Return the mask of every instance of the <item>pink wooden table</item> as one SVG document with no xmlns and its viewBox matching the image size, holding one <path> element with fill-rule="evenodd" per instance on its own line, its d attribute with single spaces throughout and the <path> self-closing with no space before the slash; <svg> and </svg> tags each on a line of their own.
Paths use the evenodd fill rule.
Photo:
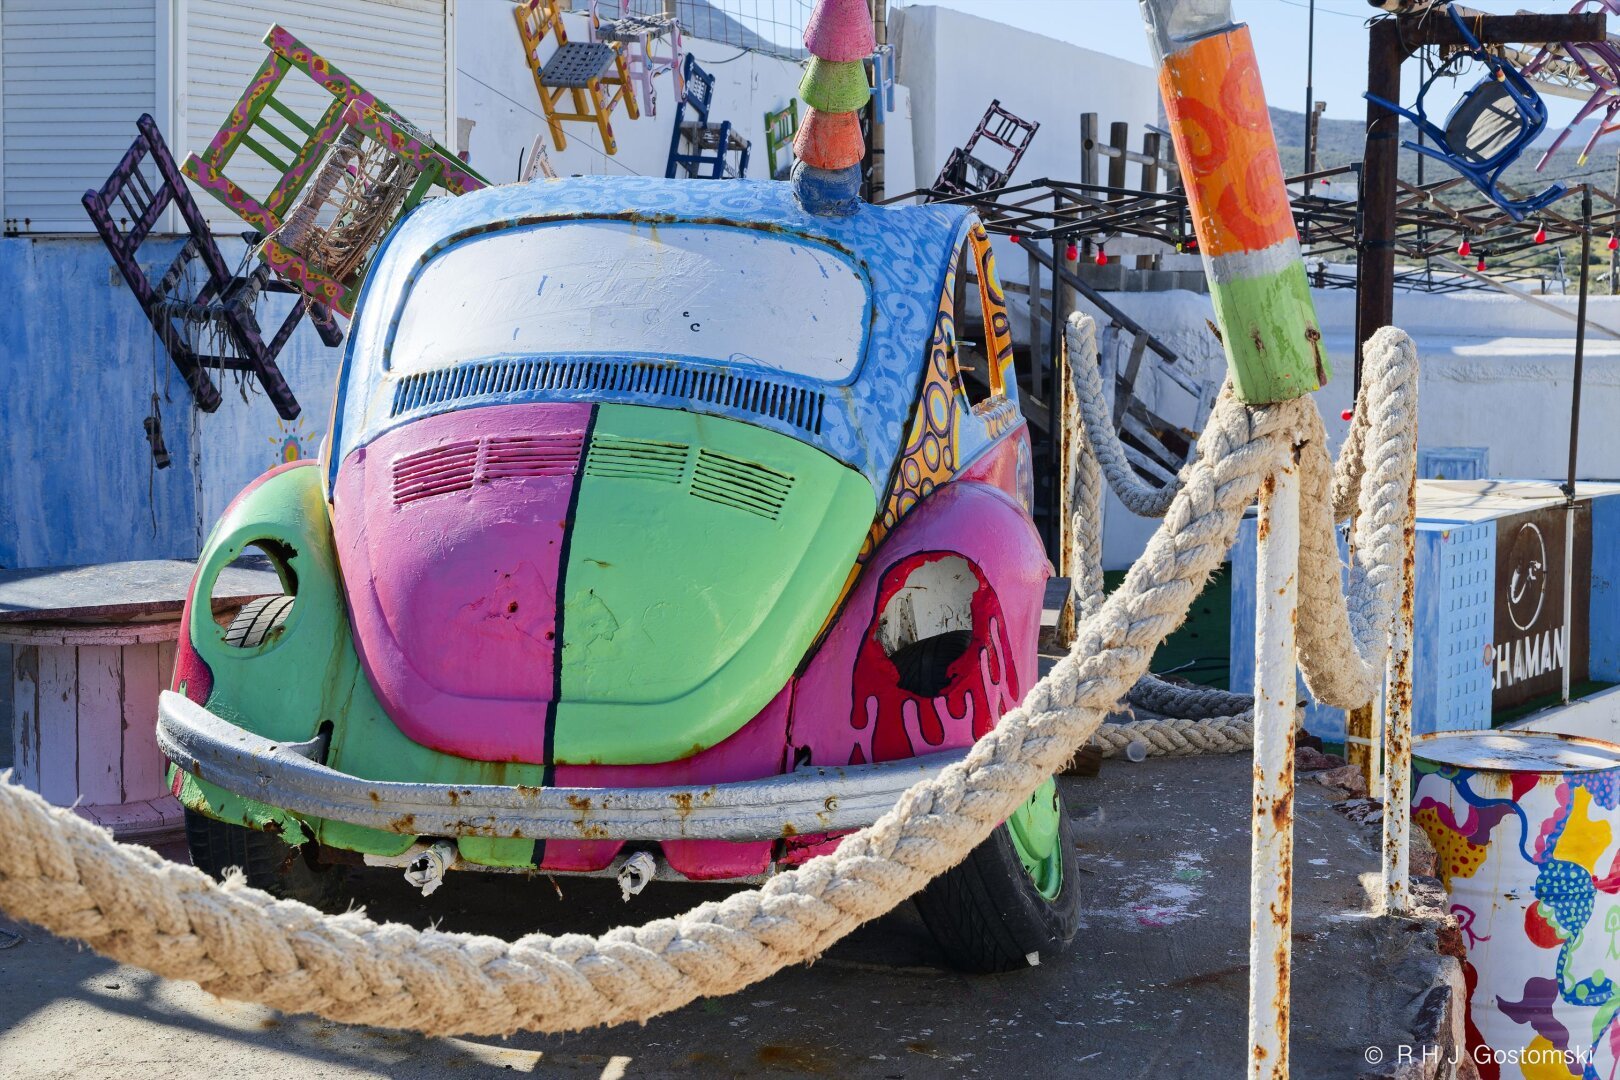
<svg viewBox="0 0 1620 1080">
<path fill-rule="evenodd" d="M 182 608 L 196 567 L 188 560 L 155 560 L 74 567 L 0 571 L 0 643 L 13 646 L 13 778 L 57 805 L 75 807 L 77 813 L 110 828 L 119 839 L 153 841 L 176 835 L 182 823 L 181 809 L 164 784 L 166 764 L 155 742 L 158 693 L 170 684 Z M 214 596 L 214 617 L 225 620 L 250 599 L 282 591 L 272 570 L 231 567 L 222 574 Z"/>
</svg>

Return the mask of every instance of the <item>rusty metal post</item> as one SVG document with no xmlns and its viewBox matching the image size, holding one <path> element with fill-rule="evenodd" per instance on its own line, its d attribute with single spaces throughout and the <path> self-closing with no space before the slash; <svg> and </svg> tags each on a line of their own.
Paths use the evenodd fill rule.
<svg viewBox="0 0 1620 1080">
<path fill-rule="evenodd" d="M 1259 523 L 1254 703 L 1253 806 L 1251 841 L 1249 1033 L 1250 1051 L 1248 1078 L 1288 1078 L 1296 676 L 1295 649 L 1300 492 L 1297 455 L 1262 486 Z"/>
<path fill-rule="evenodd" d="M 1413 703 L 1413 639 L 1415 623 L 1415 555 L 1416 479 L 1407 494 L 1407 516 L 1404 530 L 1401 597 L 1395 621 L 1391 653 L 1387 662 L 1385 688 L 1385 737 L 1382 793 L 1383 805 L 1383 871 L 1385 911 L 1391 914 L 1406 914 L 1410 909 L 1409 875 L 1411 751 Z"/>
</svg>

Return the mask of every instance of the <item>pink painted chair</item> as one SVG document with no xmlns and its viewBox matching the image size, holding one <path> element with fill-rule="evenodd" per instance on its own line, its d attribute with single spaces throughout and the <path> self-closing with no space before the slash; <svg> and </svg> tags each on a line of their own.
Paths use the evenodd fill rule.
<svg viewBox="0 0 1620 1080">
<path fill-rule="evenodd" d="M 640 85 L 648 116 L 656 116 L 656 78 L 667 72 L 672 75 L 676 97 L 682 97 L 684 86 L 682 70 L 683 44 L 681 26 L 673 11 L 665 8 L 661 1 L 649 4 L 644 0 L 621 0 L 619 17 L 611 19 L 601 19 L 598 0 L 590 0 L 590 41 L 616 44 L 621 48 L 630 79 Z M 655 51 L 661 41 L 668 41 L 668 53 Z M 651 6 L 657 10 L 643 12 L 637 8 Z"/>
</svg>

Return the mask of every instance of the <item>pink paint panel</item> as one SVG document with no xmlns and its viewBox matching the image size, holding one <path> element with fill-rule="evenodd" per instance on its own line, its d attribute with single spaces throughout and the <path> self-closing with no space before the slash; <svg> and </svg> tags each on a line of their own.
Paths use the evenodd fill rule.
<svg viewBox="0 0 1620 1080">
<path fill-rule="evenodd" d="M 607 840 L 576 841 L 562 840 L 549 840 L 544 842 L 544 848 L 540 869 L 557 872 L 589 873 L 603 870 L 613 862 L 623 845 L 623 841 Z"/>
<path fill-rule="evenodd" d="M 957 480 L 938 488 L 902 521 L 868 562 L 868 569 L 796 687 L 789 738 L 790 752 L 807 749 L 813 764 L 839 765 L 967 746 L 1035 682 L 1040 614 L 1048 564 L 1035 528 L 1012 497 L 988 484 Z M 973 593 L 974 639 L 967 652 L 951 665 L 949 684 L 940 695 L 925 698 L 896 686 L 894 667 L 874 638 L 884 590 L 892 594 L 908 570 L 924 560 L 958 554 L 973 566 L 980 586 Z"/>
<path fill-rule="evenodd" d="M 591 406 L 547 403 L 470 409 L 433 416 L 396 429 L 350 455 L 340 466 L 334 491 L 333 523 L 359 658 L 375 692 L 400 730 L 418 744 L 473 760 L 544 762 L 547 713 L 554 694 L 557 589 L 569 510 Z"/>
<path fill-rule="evenodd" d="M 636 765 L 558 765 L 554 770 L 553 784 L 568 787 L 636 788 L 690 784 L 695 785 L 759 779 L 781 773 L 784 765 L 787 727 L 793 692 L 792 682 L 736 733 L 711 748 L 676 762 Z M 770 864 L 774 841 L 747 842 L 670 840 L 661 847 L 672 868 L 694 881 L 746 876 L 763 872 Z M 596 842 L 547 842 L 542 868 L 560 870 L 569 868 L 553 862 L 554 848 L 558 859 L 576 858 L 576 849 L 592 847 Z M 613 859 L 617 846 L 600 865 L 585 869 L 600 869 Z"/>
</svg>

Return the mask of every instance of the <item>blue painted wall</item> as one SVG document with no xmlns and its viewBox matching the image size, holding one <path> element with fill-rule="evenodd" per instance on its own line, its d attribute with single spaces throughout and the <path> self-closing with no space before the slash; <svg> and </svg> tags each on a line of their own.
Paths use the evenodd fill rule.
<svg viewBox="0 0 1620 1080">
<path fill-rule="evenodd" d="M 285 425 L 253 383 L 244 402 L 231 375 L 223 376 L 224 403 L 215 414 L 200 413 L 98 239 L 92 238 L 0 238 L 0 424 L 7 453 L 0 467 L 0 568 L 27 568 L 145 558 L 195 556 L 212 523 L 241 486 L 280 460 L 282 440 L 301 437 L 311 457 L 328 427 L 340 351 L 326 348 L 305 322 L 278 361 L 305 410 L 297 423 Z M 142 425 L 156 390 L 173 467 L 153 471 Z M 150 240 L 143 251 L 157 271 L 173 257 L 178 240 Z M 261 323 L 277 325 L 289 302 L 279 295 L 261 302 Z M 232 265 L 241 256 L 241 242 L 222 244 Z"/>
</svg>

